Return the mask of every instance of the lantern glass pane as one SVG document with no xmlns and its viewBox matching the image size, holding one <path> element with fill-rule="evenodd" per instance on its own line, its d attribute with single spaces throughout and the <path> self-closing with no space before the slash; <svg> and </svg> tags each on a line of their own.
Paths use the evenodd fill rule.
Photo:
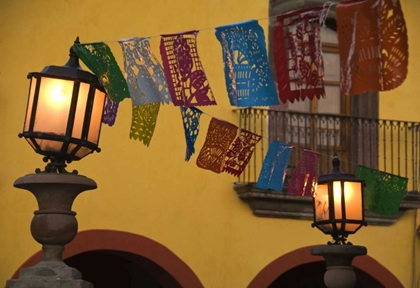
<svg viewBox="0 0 420 288">
<path fill-rule="evenodd" d="M 73 128 L 72 135 L 73 138 L 80 139 L 82 138 L 82 134 L 85 117 L 87 100 L 90 86 L 89 84 L 81 82 L 80 84 L 77 103 L 75 115 Z"/>
<path fill-rule="evenodd" d="M 333 197 L 334 203 L 334 215 L 335 219 L 343 219 L 341 195 L 342 194 L 341 187 L 341 181 L 334 181 L 333 184 Z M 337 224 L 337 228 L 340 229 L 342 225 L 338 224 Z"/>
<path fill-rule="evenodd" d="M 80 158 L 82 158 L 91 153 L 92 153 L 92 150 L 88 148 L 84 147 L 81 147 L 77 152 L 75 155 Z"/>
<path fill-rule="evenodd" d="M 41 139 L 35 138 L 35 140 L 38 144 L 41 150 L 45 152 L 50 152 L 48 151 L 55 152 L 60 152 L 63 145 L 63 142 L 51 140 Z"/>
<path fill-rule="evenodd" d="M 93 143 L 98 144 L 99 139 L 99 135 L 102 121 L 104 104 L 105 102 L 105 93 L 101 92 L 100 90 L 96 89 L 94 99 L 92 111 L 88 137 L 88 141 Z"/>
<path fill-rule="evenodd" d="M 28 131 L 29 129 L 31 116 L 32 114 L 33 103 L 36 85 L 37 85 L 37 79 L 34 77 L 32 77 L 30 82 L 30 86 L 28 99 L 26 115 L 25 120 L 24 131 Z M 32 146 L 34 145 L 30 143 Z"/>
<path fill-rule="evenodd" d="M 362 193 L 362 183 L 358 182 L 344 182 L 344 195 L 346 207 L 346 220 L 354 220 L 361 221 L 363 220 Z M 345 230 L 349 232 L 354 232 L 361 224 L 346 224 Z"/>
<path fill-rule="evenodd" d="M 63 136 L 65 135 L 68 122 L 70 106 L 71 102 L 74 83 L 73 81 L 51 78 L 41 77 L 41 81 L 38 99 L 37 109 L 35 119 L 34 128 L 34 132 L 40 132 L 50 134 Z M 44 144 L 48 146 L 55 147 L 56 145 Z"/>
<path fill-rule="evenodd" d="M 35 151 L 36 149 L 36 148 L 34 144 L 31 139 L 27 138 L 26 139 L 27 141 L 31 146 Z"/>
<path fill-rule="evenodd" d="M 318 184 L 317 188 L 314 194 L 315 208 L 315 221 L 321 221 L 330 220 L 329 215 L 329 203 L 328 188 L 328 184 Z M 332 225 L 330 224 L 325 224 L 323 225 L 318 225 L 318 228 L 325 232 L 332 231 Z"/>
<path fill-rule="evenodd" d="M 80 159 L 84 157 L 92 152 L 92 150 L 83 146 L 79 148 L 75 154 L 76 157 Z M 78 145 L 73 143 L 71 143 L 68 148 L 67 150 L 67 154 L 72 154 L 74 149 L 76 149 Z"/>
</svg>

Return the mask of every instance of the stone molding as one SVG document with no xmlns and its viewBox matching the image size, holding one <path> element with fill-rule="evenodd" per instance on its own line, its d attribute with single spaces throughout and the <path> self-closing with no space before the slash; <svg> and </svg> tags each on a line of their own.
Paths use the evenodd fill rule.
<svg viewBox="0 0 420 288">
<path fill-rule="evenodd" d="M 303 220 L 313 220 L 313 202 L 312 197 L 292 195 L 285 192 L 278 192 L 263 190 L 256 187 L 256 183 L 244 183 L 234 182 L 233 187 L 240 199 L 248 203 L 254 215 L 260 217 L 279 218 L 283 218 Z M 378 225 L 387 226 L 396 223 L 404 214 L 408 210 L 420 208 L 420 193 L 407 193 L 400 206 L 399 211 L 395 216 L 384 216 L 365 210 L 365 219 L 369 225 Z"/>
</svg>

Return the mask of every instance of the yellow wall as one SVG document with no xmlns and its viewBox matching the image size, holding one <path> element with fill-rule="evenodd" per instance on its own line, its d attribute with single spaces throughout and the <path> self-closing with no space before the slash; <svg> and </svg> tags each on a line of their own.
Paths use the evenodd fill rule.
<svg viewBox="0 0 420 288">
<path fill-rule="evenodd" d="M 260 218 L 254 217 L 246 204 L 238 200 L 231 186 L 235 178 L 226 174 L 219 175 L 195 167 L 196 154 L 189 163 L 184 162 L 185 142 L 178 108 L 166 105 L 162 107 L 150 148 L 128 138 L 131 118 L 131 103 L 127 100 L 122 103 L 116 125 L 112 128 L 103 127 L 100 145 L 103 152 L 92 155 L 70 167 L 96 180 L 100 188 L 81 195 L 75 202 L 74 210 L 78 212 L 79 230 L 96 229 L 114 229 L 144 235 L 168 247 L 192 268 L 206 287 L 245 287 L 262 268 L 281 255 L 303 246 L 325 243 L 329 239 L 316 230 L 309 227 L 311 222 Z M 29 225 L 37 202 L 28 192 L 12 188 L 13 180 L 43 165 L 41 157 L 35 154 L 25 141 L 17 138 L 17 133 L 21 132 L 28 87 L 27 72 L 38 71 L 50 64 L 60 65 L 66 62 L 69 47 L 77 35 L 85 42 L 115 40 L 131 36 L 144 36 L 211 27 L 243 20 L 267 17 L 268 1 L 243 0 L 181 1 L 147 0 L 108 1 L 86 0 L 58 1 L 51 0 L 35 1 L 0 1 L 0 63 L 1 135 L 2 164 L 0 170 L 0 283 L 4 283 L 26 259 L 41 248 L 30 236 Z M 367 227 L 351 238 L 351 242 L 367 246 L 371 255 L 398 277 L 405 287 L 411 287 L 412 271 L 408 267 L 413 262 L 414 212 L 409 212 L 396 224 L 389 227 Z M 198 35 L 199 52 L 219 106 L 202 108 L 207 113 L 234 122 L 238 118 L 229 105 L 224 85 L 221 49 L 214 35 L 214 30 L 205 30 Z M 398 95 L 405 93 L 415 101 L 413 66 L 410 66 L 411 77 Z M 210 118 L 203 115 L 202 128 L 196 147 L 201 148 Z M 121 66 L 120 48 L 116 42 L 108 42 Z M 158 39 L 154 38 L 151 43 L 158 56 Z M 405 9 L 412 20 L 416 16 L 414 9 Z M 400 96 L 395 98 L 394 105 L 400 105 Z M 416 105 L 409 105 L 408 109 L 417 109 Z M 260 21 L 264 27 L 268 21 Z M 416 42 L 409 42 L 412 48 Z"/>
<path fill-rule="evenodd" d="M 382 92 L 380 95 L 380 110 L 379 117 L 386 119 L 403 120 L 420 122 L 420 116 L 418 108 L 420 104 L 420 99 L 418 96 L 418 89 L 419 85 L 418 80 L 420 73 L 420 66 L 417 64 L 420 59 L 420 52 L 418 48 L 420 44 L 420 32 L 417 25 L 420 11 L 420 2 L 415 0 L 400 0 L 407 26 L 409 50 L 409 59 L 408 74 L 404 83 L 399 87 L 393 90 L 386 92 Z"/>
<path fill-rule="evenodd" d="M 380 93 L 379 102 L 379 117 L 383 119 L 388 119 L 409 121 L 420 122 L 420 116 L 418 108 L 420 105 L 420 99 L 418 96 L 418 80 L 420 73 L 420 67 L 418 64 L 420 60 L 420 52 L 418 48 L 420 44 L 420 31 L 417 26 L 418 20 L 418 16 L 420 12 L 420 2 L 413 0 L 400 0 L 407 27 L 409 51 L 409 61 L 407 78 L 401 86 L 393 90 Z M 419 261 L 420 253 L 420 242 L 418 237 L 415 237 L 411 246 L 413 250 L 414 264 L 415 265 L 413 279 L 414 287 L 418 287 L 420 271 Z M 416 218 L 413 229 L 420 224 L 420 219 L 418 213 L 413 212 Z M 409 173 L 406 175 L 412 175 L 412 163 L 409 163 L 408 168 Z M 379 151 L 383 151 L 384 146 L 381 141 Z M 419 166 L 413 168 L 417 170 L 417 178 L 418 176 Z M 408 142 L 411 143 L 412 137 L 410 134 Z M 410 188 L 412 179 L 409 179 L 409 186 Z M 391 138 L 388 132 L 387 139 Z M 399 151 L 394 151 L 396 156 Z M 388 167 L 393 164 L 387 163 Z"/>
</svg>

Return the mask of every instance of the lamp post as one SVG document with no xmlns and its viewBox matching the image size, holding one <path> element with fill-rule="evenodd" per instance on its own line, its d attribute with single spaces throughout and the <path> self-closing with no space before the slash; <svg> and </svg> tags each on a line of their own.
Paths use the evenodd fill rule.
<svg viewBox="0 0 420 288">
<path fill-rule="evenodd" d="M 331 173 L 326 175 L 321 175 L 318 180 L 318 186 L 313 196 L 314 210 L 314 221 L 311 227 L 316 227 L 326 234 L 332 236 L 334 242 L 328 242 L 328 245 L 321 245 L 313 247 L 311 251 L 312 255 L 321 256 L 325 258 L 327 266 L 327 270 L 324 276 L 325 285 L 329 288 L 353 288 L 356 284 L 356 275 L 351 264 L 354 257 L 368 254 L 366 247 L 353 245 L 347 241 L 348 235 L 356 233 L 362 226 L 368 225 L 364 219 L 363 190 L 364 183 L 356 178 L 355 175 L 343 173 L 340 169 L 340 162 L 336 153 L 332 161 L 333 168 Z"/>
<path fill-rule="evenodd" d="M 65 169 L 68 163 L 79 160 L 95 151 L 100 152 L 98 145 L 105 99 L 105 90 L 97 78 L 92 74 L 80 68 L 79 59 L 70 47 L 70 58 L 64 66 L 47 66 L 39 73 L 29 73 L 30 84 L 28 101 L 23 130 L 18 137 L 24 137 L 36 153 L 43 155 L 46 166 L 44 170 L 36 169 L 35 173 L 18 178 L 14 183 L 15 187 L 28 190 L 36 197 L 39 209 L 34 214 L 31 224 L 31 234 L 38 243 L 42 244 L 43 256 L 41 261 L 37 265 L 19 270 L 19 279 L 14 279 L 7 281 L 6 288 L 52 287 L 69 288 L 93 288 L 92 284 L 81 279 L 81 273 L 75 269 L 68 266 L 63 262 L 62 255 L 65 245 L 71 242 L 77 234 L 78 224 L 75 217 L 76 213 L 70 210 L 76 197 L 84 191 L 97 188 L 95 181 L 84 176 L 77 175 L 77 171 L 69 172 Z M 77 38 L 75 43 L 80 43 Z"/>
</svg>

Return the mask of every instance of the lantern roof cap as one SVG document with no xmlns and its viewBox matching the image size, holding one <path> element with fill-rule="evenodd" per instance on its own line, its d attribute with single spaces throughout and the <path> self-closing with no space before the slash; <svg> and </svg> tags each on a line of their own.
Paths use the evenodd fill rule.
<svg viewBox="0 0 420 288">
<path fill-rule="evenodd" d="M 73 46 L 71 46 L 69 55 L 70 57 L 66 64 L 62 66 L 57 66 L 53 65 L 47 66 L 40 72 L 32 72 L 28 74 L 28 78 L 39 76 L 44 76 L 53 78 L 57 78 L 67 80 L 85 82 L 93 84 L 104 93 L 105 91 L 102 85 L 97 77 L 93 74 L 87 71 L 83 70 L 80 66 L 79 62 L 79 58 L 74 51 Z M 80 44 L 79 37 L 77 37 L 73 44 Z"/>
<path fill-rule="evenodd" d="M 318 178 L 318 184 L 323 184 L 327 182 L 336 181 L 358 181 L 358 180 L 354 174 L 351 174 L 343 173 L 340 168 L 340 161 L 336 152 L 332 160 L 332 166 L 333 166 L 332 170 L 330 174 L 320 175 Z"/>
</svg>

